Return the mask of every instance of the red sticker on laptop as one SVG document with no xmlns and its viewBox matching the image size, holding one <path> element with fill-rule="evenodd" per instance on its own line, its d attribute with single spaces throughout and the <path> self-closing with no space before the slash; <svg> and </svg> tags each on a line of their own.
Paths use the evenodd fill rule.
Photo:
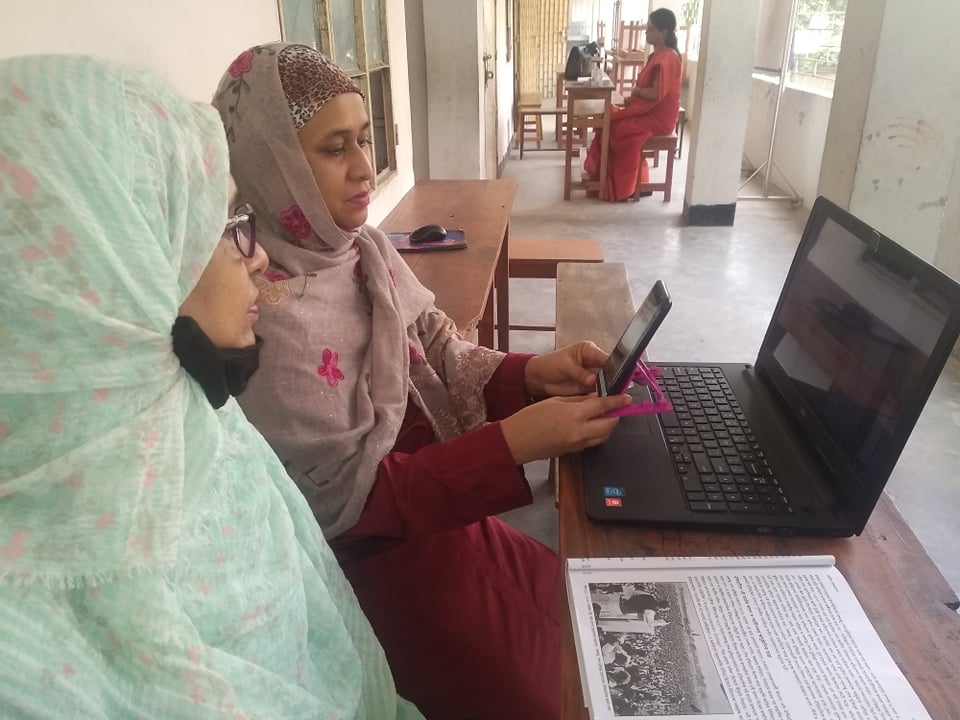
<svg viewBox="0 0 960 720">
<path fill-rule="evenodd" d="M 622 507 L 622 499 L 617 497 L 605 497 L 605 503 L 607 507 Z"/>
</svg>

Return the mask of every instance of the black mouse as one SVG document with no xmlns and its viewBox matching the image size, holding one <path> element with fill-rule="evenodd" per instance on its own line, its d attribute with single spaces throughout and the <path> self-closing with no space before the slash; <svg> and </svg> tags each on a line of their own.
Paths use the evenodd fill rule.
<svg viewBox="0 0 960 720">
<path fill-rule="evenodd" d="M 436 224 L 428 224 L 414 230 L 409 236 L 409 242 L 412 244 L 417 244 L 443 241 L 447 235 L 447 231 L 443 226 Z"/>
</svg>

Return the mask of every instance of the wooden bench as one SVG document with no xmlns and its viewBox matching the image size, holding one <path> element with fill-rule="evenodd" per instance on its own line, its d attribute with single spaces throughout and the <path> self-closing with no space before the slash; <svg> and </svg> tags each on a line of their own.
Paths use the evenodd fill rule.
<svg viewBox="0 0 960 720">
<path fill-rule="evenodd" d="M 508 275 L 512 278 L 524 278 L 557 279 L 557 266 L 561 263 L 603 263 L 602 248 L 599 241 L 591 239 L 541 239 L 511 238 L 508 247 Z M 528 325 L 510 324 L 510 329 L 519 330 L 554 331 L 554 325 Z"/>
<path fill-rule="evenodd" d="M 612 350 L 619 339 L 618 328 L 621 332 L 626 323 L 619 327 L 616 322 L 625 317 L 632 317 L 635 307 L 625 264 L 604 262 L 590 265 L 572 264 L 560 264 L 556 270 L 556 317 L 558 321 L 555 331 L 555 348 L 559 349 L 581 340 L 590 340 L 606 351 Z M 557 458 L 552 458 L 547 476 L 554 489 L 556 507 L 560 508 L 560 491 L 557 473 Z M 610 316 L 617 318 L 615 322 L 610 322 Z M 584 328 L 592 328 L 592 332 L 586 332 Z"/>
<path fill-rule="evenodd" d="M 669 202 L 671 198 L 673 170 L 679 136 L 675 132 L 669 135 L 653 136 L 643 145 L 642 152 L 649 159 L 654 159 L 658 157 L 660 152 L 666 151 L 667 155 L 665 170 L 665 179 L 661 182 L 652 182 L 642 183 L 640 177 L 642 173 L 642 164 L 640 171 L 635 192 L 633 197 L 636 201 L 643 192 L 664 192 L 663 202 Z"/>
</svg>

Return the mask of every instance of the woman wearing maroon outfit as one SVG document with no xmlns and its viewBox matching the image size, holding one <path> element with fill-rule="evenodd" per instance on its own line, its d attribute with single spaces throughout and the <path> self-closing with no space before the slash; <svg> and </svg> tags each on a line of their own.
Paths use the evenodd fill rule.
<svg viewBox="0 0 960 720">
<path fill-rule="evenodd" d="M 230 143 L 232 169 L 243 200 L 255 206 L 259 238 L 272 259 L 261 294 L 261 368 L 240 400 L 247 415 L 271 443 L 306 496 L 387 653 L 400 693 L 416 703 L 428 718 L 555 718 L 559 716 L 559 561 L 552 551 L 490 516 L 532 501 L 521 464 L 594 445 L 606 439 L 616 422 L 602 414 L 627 403 L 627 397 L 588 397 L 606 354 L 588 342 L 542 356 L 506 355 L 465 342 L 381 232 L 365 224 L 372 171 L 366 146 L 370 125 L 359 89 L 337 68 L 308 46 L 273 44 L 242 52 L 225 74 L 215 99 Z"/>
<path fill-rule="evenodd" d="M 654 49 L 624 106 L 612 108 L 606 184 L 606 198 L 612 201 L 626 200 L 634 194 L 638 179 L 644 183 L 649 182 L 649 169 L 641 148 L 653 136 L 673 133 L 679 116 L 682 67 L 676 34 L 676 18 L 672 11 L 660 8 L 651 13 L 645 30 L 646 40 Z M 584 162 L 584 169 L 592 180 L 599 180 L 602 132 L 597 130 Z"/>
</svg>

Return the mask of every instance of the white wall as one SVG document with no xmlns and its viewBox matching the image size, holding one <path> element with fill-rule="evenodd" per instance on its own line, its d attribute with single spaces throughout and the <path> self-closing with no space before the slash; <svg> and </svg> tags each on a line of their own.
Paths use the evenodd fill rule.
<svg viewBox="0 0 960 720">
<path fill-rule="evenodd" d="M 865 119 L 871 91 L 886 0 L 848 0 L 833 102 L 826 143 L 827 153 L 822 164 L 819 192 L 844 208 L 848 208 L 853 190 Z"/>
<path fill-rule="evenodd" d="M 485 170 L 484 155 L 485 139 L 481 124 L 484 98 L 481 55 L 482 27 L 482 3 L 471 0 L 406 0 L 408 59 L 414 169 L 417 179 L 434 178 L 482 178 Z M 495 78 L 498 107 L 498 162 L 507 155 L 512 141 L 515 61 L 506 61 L 506 0 L 497 0 Z"/>
<path fill-rule="evenodd" d="M 481 179 L 486 171 L 483 154 L 484 139 L 481 121 L 483 114 L 483 95 L 481 54 L 482 4 L 474 0 L 423 0 L 426 65 L 427 111 L 429 127 L 428 141 L 430 177 L 434 179 Z"/>
<path fill-rule="evenodd" d="M 935 257 L 946 204 L 960 202 L 960 198 L 947 196 L 960 148 L 960 76 L 956 71 L 956 32 L 960 24 L 960 4 L 953 0 L 916 0 L 912 3 L 887 2 L 883 22 L 873 84 L 864 125 L 857 175 L 851 200 L 851 208 L 860 207 L 867 211 L 865 219 L 928 261 Z M 936 20 L 924 23 L 923 40 L 911 43 L 907 60 L 903 51 L 903 31 L 916 22 L 917 16 Z M 944 72 L 932 70 L 943 66 Z"/>
<path fill-rule="evenodd" d="M 956 201 L 960 198 L 960 154 L 955 159 L 951 184 L 946 194 L 951 200 L 944 209 L 944 215 L 941 230 L 941 238 L 937 248 L 933 263 L 937 267 L 955 279 L 960 280 L 960 202 Z M 960 359 L 960 342 L 955 353 Z"/>
<path fill-rule="evenodd" d="M 407 62 L 409 76 L 414 175 L 417 180 L 429 178 L 430 169 L 427 100 L 426 65 L 426 56 L 424 36 L 423 0 L 405 0 L 406 22 Z"/>
<path fill-rule="evenodd" d="M 161 0 L 102 0 L 82 2 L 75 0 L 4 0 L 0 37 L 0 56 L 45 53 L 78 53 L 95 55 L 154 70 L 178 91 L 192 100 L 209 101 L 228 63 L 249 46 L 281 39 L 276 0 Z M 387 25 L 395 121 L 400 130 L 397 151 L 398 174 L 378 189 L 370 208 L 370 221 L 375 224 L 385 217 L 413 183 L 411 122 L 403 0 L 387 0 Z"/>
<path fill-rule="evenodd" d="M 497 0 L 496 53 L 496 65 L 495 78 L 498 108 L 498 144 L 497 157 L 498 163 L 502 161 L 508 153 L 512 139 L 513 121 L 514 83 L 515 60 L 513 55 L 508 63 L 506 49 L 508 44 L 506 21 L 506 5 L 513 0 Z M 510 27 L 511 32 L 515 32 L 515 27 Z M 514 16 L 514 26 L 517 21 Z"/>
<path fill-rule="evenodd" d="M 960 161 L 960 76 L 956 72 L 956 28 L 960 26 L 960 5 L 954 0 L 849 0 L 834 99 L 820 184 L 823 193 L 919 256 L 933 262 L 950 275 L 960 276 L 960 238 L 957 234 L 960 224 L 958 165 Z M 903 29 L 915 25 L 917 17 L 927 18 L 921 40 L 906 42 Z"/>
<path fill-rule="evenodd" d="M 411 118 L 411 97 L 408 67 L 408 58 L 404 0 L 386 0 L 386 28 L 391 74 L 391 89 L 395 124 L 398 130 L 396 151 L 397 173 L 385 183 L 378 187 L 370 205 L 368 223 L 376 225 L 384 219 L 414 184 L 412 123 Z"/>
<path fill-rule="evenodd" d="M 791 187 L 802 198 L 804 206 L 811 207 L 818 193 L 819 180 L 832 99 L 828 96 L 788 86 L 783 94 L 774 151 L 774 169 L 770 176 L 771 185 L 786 191 Z M 777 83 L 754 77 L 752 83 L 749 115 L 744 150 L 747 161 L 752 168 L 758 168 L 767 160 L 777 92 Z M 758 177 L 763 178 L 763 171 Z"/>
<path fill-rule="evenodd" d="M 190 99 L 209 101 L 227 65 L 244 49 L 255 44 L 278 40 L 280 35 L 276 0 L 205 0 L 201 2 L 186 0 L 102 0 L 83 2 L 75 0 L 4 0 L 0 36 L 0 56 L 45 53 L 77 53 L 94 55 L 154 69 L 173 87 Z"/>
</svg>

